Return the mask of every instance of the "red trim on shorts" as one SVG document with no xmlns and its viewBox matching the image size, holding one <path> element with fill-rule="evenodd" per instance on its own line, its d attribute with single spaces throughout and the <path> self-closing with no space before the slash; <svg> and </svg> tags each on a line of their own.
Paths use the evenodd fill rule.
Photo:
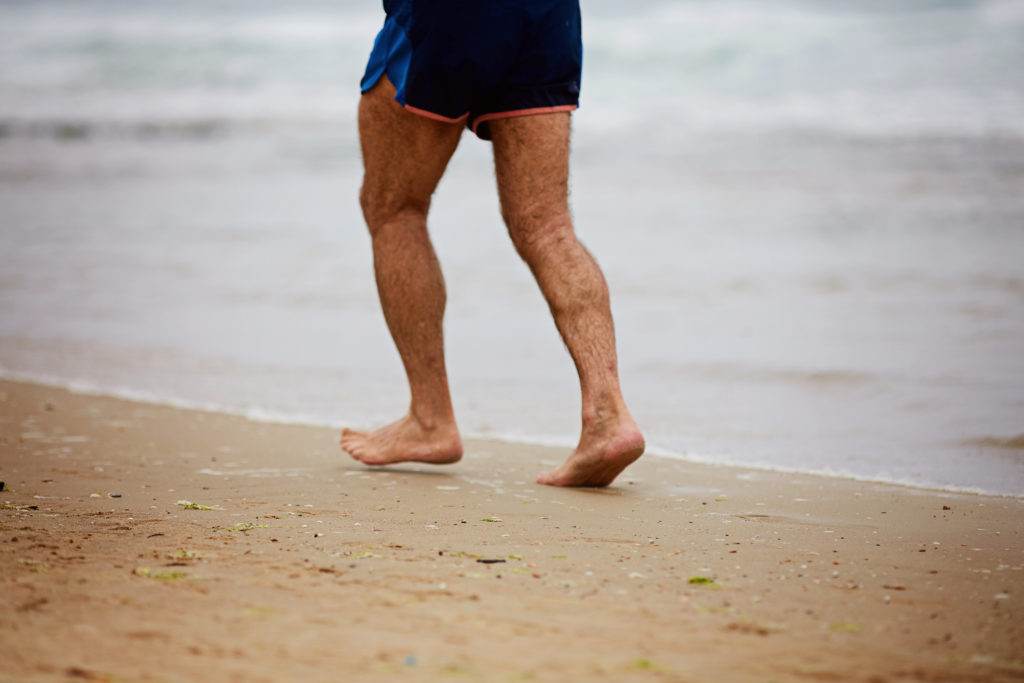
<svg viewBox="0 0 1024 683">
<path fill-rule="evenodd" d="M 569 105 L 563 105 L 532 108 L 485 114 L 478 117 L 474 120 L 472 128 L 475 134 L 480 123 L 497 119 L 531 115 L 552 113 L 576 110 L 579 105 L 571 104 Z"/>
<path fill-rule="evenodd" d="M 460 123 L 465 121 L 469 116 L 469 112 L 455 118 L 446 117 L 429 111 L 418 108 L 405 103 L 404 108 L 412 113 L 441 122 L 450 123 Z"/>
</svg>

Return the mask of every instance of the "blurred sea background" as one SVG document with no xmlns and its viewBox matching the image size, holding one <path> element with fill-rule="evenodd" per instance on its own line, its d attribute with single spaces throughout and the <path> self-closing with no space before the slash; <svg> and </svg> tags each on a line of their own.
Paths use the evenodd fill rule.
<svg viewBox="0 0 1024 683">
<path fill-rule="evenodd" d="M 583 0 L 585 56 L 581 109 L 574 115 L 573 204 L 578 232 L 603 266 L 612 290 L 624 391 L 656 454 L 706 461 L 1024 497 L 1024 4 L 1016 0 L 865 0 Z M 102 393 L 312 424 L 371 426 L 400 416 L 408 391 L 376 300 L 369 246 L 356 201 L 361 172 L 355 120 L 359 80 L 383 13 L 379 3 L 348 0 L 0 0 L 0 375 Z M 432 230 L 448 283 L 447 349 L 456 407 L 464 433 L 534 443 L 574 444 L 579 420 L 576 376 L 532 279 L 511 248 L 499 219 L 489 145 L 466 134 L 434 201 Z"/>
</svg>

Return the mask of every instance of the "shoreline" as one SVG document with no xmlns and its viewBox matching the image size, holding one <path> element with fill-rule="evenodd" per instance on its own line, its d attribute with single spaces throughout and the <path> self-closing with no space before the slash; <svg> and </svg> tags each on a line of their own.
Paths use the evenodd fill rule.
<svg viewBox="0 0 1024 683">
<path fill-rule="evenodd" d="M 241 417 L 86 395 L 34 384 L 0 381 L 0 477 L 9 489 L 0 494 L 0 577 L 10 609 L 0 613 L 0 679 L 178 680 L 188 677 L 256 680 L 421 679 L 538 680 L 1020 681 L 1024 672 L 1024 500 L 931 490 L 643 457 L 606 490 L 560 489 L 533 484 L 535 472 L 566 457 L 564 449 L 468 439 L 463 461 L 441 468 L 409 464 L 386 469 L 367 468 L 340 453 L 332 429 L 252 422 Z"/>
<path fill-rule="evenodd" d="M 222 414 L 262 424 L 338 430 L 351 424 L 343 420 L 321 420 L 313 416 L 292 415 L 284 412 L 259 408 L 233 408 L 228 406 L 163 396 L 130 389 L 105 388 L 90 382 L 64 380 L 8 371 L 0 367 L 0 383 L 26 384 L 60 390 L 85 397 L 104 398 L 149 404 L 174 409 Z M 809 476 L 891 486 L 940 494 L 962 494 L 1024 501 L 1024 491 L 1017 493 L 1003 493 L 985 490 L 979 487 L 947 485 L 917 482 L 880 475 L 874 476 L 835 470 L 804 470 L 762 463 L 743 464 L 723 458 L 673 451 L 654 444 L 647 447 L 644 456 L 674 460 L 695 465 L 759 471 L 786 475 Z M 471 432 L 465 435 L 466 440 L 476 442 L 492 442 L 529 448 L 542 448 L 571 449 L 574 445 L 574 438 L 534 437 L 512 434 L 484 434 Z"/>
</svg>

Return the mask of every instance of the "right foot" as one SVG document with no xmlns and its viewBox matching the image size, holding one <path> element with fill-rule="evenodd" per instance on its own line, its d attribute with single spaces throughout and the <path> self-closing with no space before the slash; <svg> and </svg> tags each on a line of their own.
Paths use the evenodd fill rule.
<svg viewBox="0 0 1024 683">
<path fill-rule="evenodd" d="M 584 431 L 578 447 L 565 463 L 553 471 L 539 473 L 537 483 L 558 486 L 571 486 L 602 487 L 607 486 L 629 465 L 641 456 L 645 448 L 645 441 L 637 425 L 627 413 L 627 417 L 612 424 L 603 425 Z"/>
<path fill-rule="evenodd" d="M 462 454 L 462 443 L 454 423 L 449 425 L 426 428 L 410 414 L 398 421 L 372 431 L 343 430 L 340 441 L 341 447 L 354 458 L 367 465 L 379 466 L 405 462 L 417 462 L 433 464 L 448 464 L 460 461 Z"/>
</svg>

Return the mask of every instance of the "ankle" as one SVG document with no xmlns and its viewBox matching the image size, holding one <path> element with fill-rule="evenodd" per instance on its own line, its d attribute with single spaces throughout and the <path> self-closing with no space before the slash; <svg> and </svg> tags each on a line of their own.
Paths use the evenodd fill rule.
<svg viewBox="0 0 1024 683">
<path fill-rule="evenodd" d="M 423 431 L 429 433 L 452 431 L 456 431 L 454 416 L 452 410 L 424 409 L 412 406 L 409 411 L 409 418 Z"/>
<path fill-rule="evenodd" d="M 622 402 L 599 407 L 593 406 L 584 409 L 582 413 L 582 426 L 584 432 L 599 432 L 616 429 L 621 426 L 633 423 L 633 419 Z"/>
</svg>

